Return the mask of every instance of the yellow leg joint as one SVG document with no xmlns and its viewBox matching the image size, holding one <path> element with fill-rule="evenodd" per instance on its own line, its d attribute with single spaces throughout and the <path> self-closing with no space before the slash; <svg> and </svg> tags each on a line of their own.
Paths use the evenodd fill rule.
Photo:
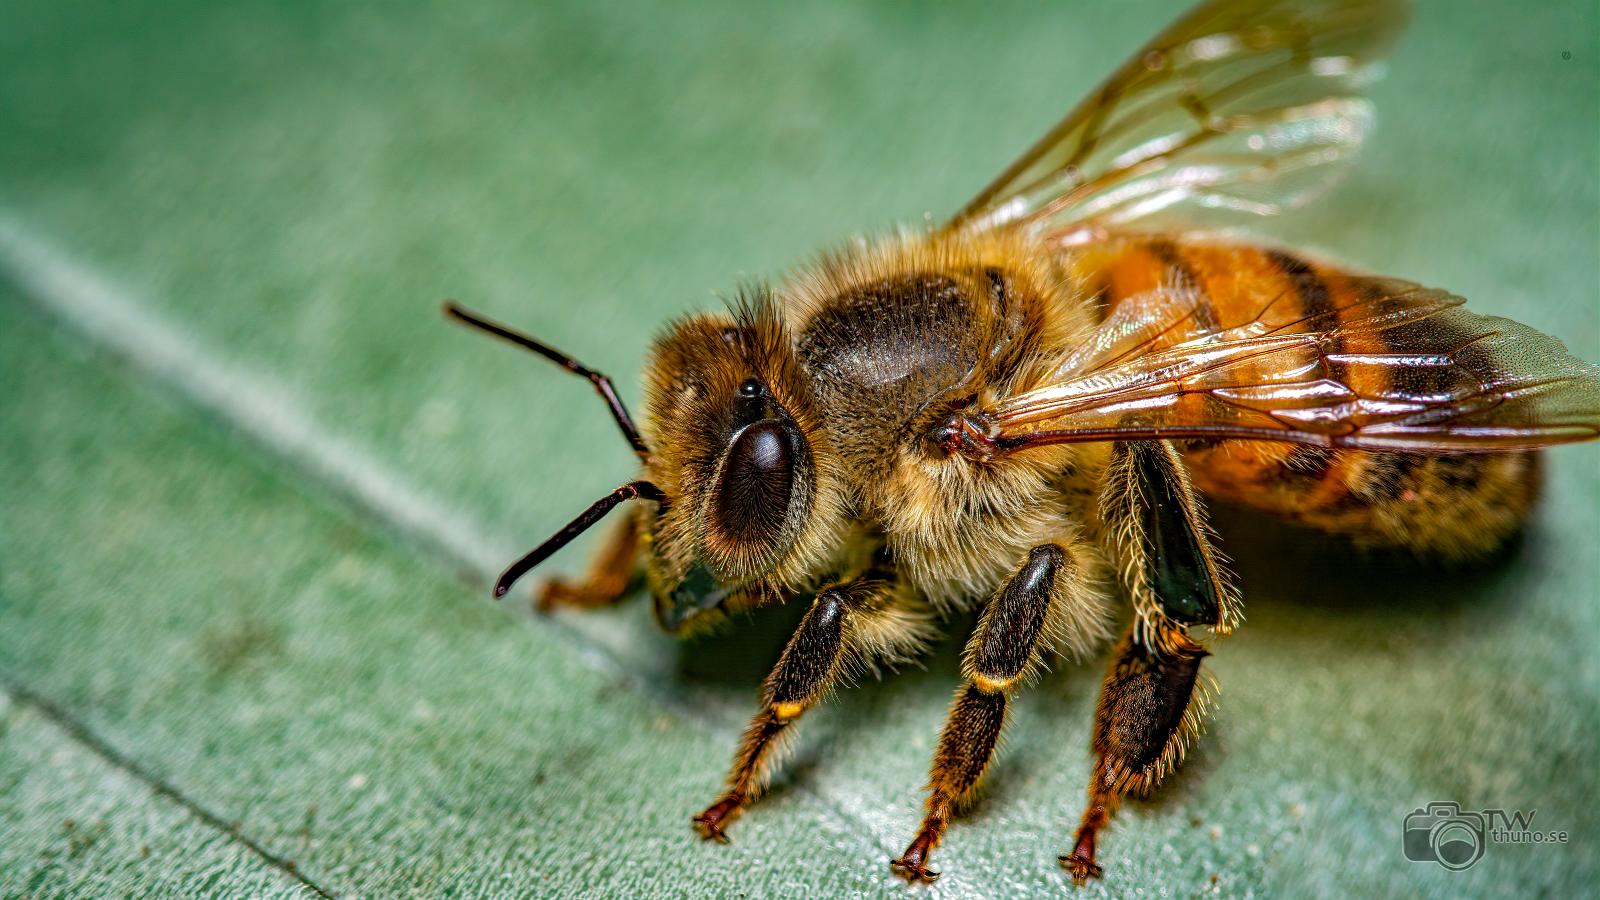
<svg viewBox="0 0 1600 900">
<path fill-rule="evenodd" d="M 992 678 L 981 673 L 974 673 L 973 678 L 973 683 L 980 690 L 986 693 L 998 693 L 1008 690 L 1015 682 L 1016 678 Z"/>
<path fill-rule="evenodd" d="M 806 704 L 798 702 L 784 702 L 773 705 L 774 716 L 781 721 L 788 721 L 798 717 L 806 710 Z"/>
</svg>

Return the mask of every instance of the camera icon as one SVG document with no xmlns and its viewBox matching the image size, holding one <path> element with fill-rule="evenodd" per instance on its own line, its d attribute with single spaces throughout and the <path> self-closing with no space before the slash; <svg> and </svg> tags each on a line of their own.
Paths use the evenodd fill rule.
<svg viewBox="0 0 1600 900">
<path fill-rule="evenodd" d="M 1404 819 L 1403 848 L 1406 859 L 1419 862 L 1432 861 L 1452 871 L 1460 871 L 1472 867 L 1482 856 L 1486 846 L 1486 822 L 1482 812 L 1462 811 L 1456 801 L 1438 801 L 1429 803 L 1426 809 L 1417 808 Z"/>
</svg>

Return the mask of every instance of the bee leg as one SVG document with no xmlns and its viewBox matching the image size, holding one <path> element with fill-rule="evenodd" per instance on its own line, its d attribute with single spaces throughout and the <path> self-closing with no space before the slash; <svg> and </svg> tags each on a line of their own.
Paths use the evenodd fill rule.
<svg viewBox="0 0 1600 900">
<path fill-rule="evenodd" d="M 990 599 L 967 646 L 962 669 L 968 682 L 957 691 L 933 759 L 923 822 L 908 848 L 890 867 L 909 882 L 932 881 L 939 875 L 927 867 L 929 858 L 955 813 L 971 800 L 1000 740 L 1010 692 L 1033 671 L 1063 631 L 1082 631 L 1087 621 L 1073 621 L 1071 615 L 1099 609 L 1098 598 L 1089 594 L 1077 543 L 1068 542 L 1072 549 L 1053 543 L 1033 548 L 1017 573 Z"/>
<path fill-rule="evenodd" d="M 902 855 L 891 862 L 892 870 L 910 883 L 935 881 L 940 874 L 928 868 L 928 861 L 959 804 L 968 799 L 978 783 L 998 743 L 1005 719 L 1007 697 L 1003 691 L 989 692 L 969 683 L 957 693 L 939 742 L 932 768 L 925 816 L 917 834 Z"/>
<path fill-rule="evenodd" d="M 820 591 L 764 684 L 762 708 L 749 723 L 733 761 L 725 791 L 720 798 L 692 820 L 697 831 L 706 839 L 726 842 L 725 826 L 761 794 L 789 728 L 803 713 L 822 699 L 840 678 L 855 667 L 872 665 L 876 660 L 901 661 L 917 653 L 932 635 L 927 619 L 896 592 L 892 582 L 865 580 Z"/>
<path fill-rule="evenodd" d="M 1115 443 L 1100 500 L 1104 530 L 1134 609 L 1134 622 L 1118 648 L 1101 691 L 1092 743 L 1096 760 L 1090 782 L 1088 802 L 1071 851 L 1059 860 L 1078 884 L 1102 874 L 1095 860 L 1096 838 L 1127 793 L 1146 794 L 1177 765 L 1196 736 L 1209 701 L 1199 668 L 1206 651 L 1187 636 L 1186 626 L 1207 626 L 1216 635 L 1226 635 L 1243 619 L 1239 597 L 1227 573 L 1180 454 L 1169 440 Z"/>
<path fill-rule="evenodd" d="M 560 578 L 552 578 L 540 588 L 535 607 L 541 612 L 549 612 L 559 608 L 593 609 L 613 605 L 625 597 L 637 571 L 641 546 L 639 522 L 636 515 L 627 515 L 619 520 L 592 561 L 584 579 L 577 583 L 570 583 Z"/>
<path fill-rule="evenodd" d="M 1126 793 L 1147 794 L 1176 766 L 1201 730 L 1202 718 L 1209 703 L 1207 687 L 1199 677 L 1201 662 L 1208 653 L 1177 628 L 1162 636 L 1159 651 L 1144 645 L 1131 629 L 1120 644 L 1101 691 L 1092 742 L 1096 759 L 1088 790 L 1089 798 L 1071 851 L 1059 860 L 1078 885 L 1102 874 L 1095 860 L 1097 834 L 1109 821 Z"/>
<path fill-rule="evenodd" d="M 1181 634 L 1182 626 L 1204 625 L 1220 636 L 1230 633 L 1242 620 L 1242 605 L 1207 521 L 1206 514 L 1181 457 L 1170 441 L 1138 441 L 1115 443 L 1099 506 L 1112 557 L 1116 560 L 1136 616 L 1136 638 L 1142 643 L 1158 647 L 1167 634 Z"/>
</svg>

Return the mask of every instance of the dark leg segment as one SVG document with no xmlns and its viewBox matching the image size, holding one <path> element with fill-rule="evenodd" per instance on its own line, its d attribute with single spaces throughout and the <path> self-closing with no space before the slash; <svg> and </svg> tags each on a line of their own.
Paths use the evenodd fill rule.
<svg viewBox="0 0 1600 900">
<path fill-rule="evenodd" d="M 1101 868 L 1095 861 L 1096 835 L 1108 822 L 1126 793 L 1147 793 L 1176 766 L 1199 731 L 1207 702 L 1199 678 L 1201 662 L 1208 653 L 1178 630 L 1163 636 L 1159 653 L 1137 641 L 1131 632 L 1122 642 L 1102 688 L 1092 741 L 1096 758 L 1090 784 L 1088 804 L 1076 835 L 1074 850 L 1059 859 L 1077 883 L 1101 875 Z"/>
<path fill-rule="evenodd" d="M 827 694 L 846 669 L 869 663 L 874 652 L 898 658 L 918 651 L 921 641 L 920 618 L 898 605 L 892 581 L 865 580 L 845 586 L 830 588 L 820 592 L 764 684 L 762 709 L 752 719 L 737 751 L 723 795 L 693 820 L 697 830 L 707 839 L 726 841 L 725 826 L 762 792 L 788 727 Z"/>
<path fill-rule="evenodd" d="M 926 868 L 929 858 L 959 805 L 966 800 L 977 785 L 997 746 L 1004 724 L 1007 698 L 1004 692 L 988 692 L 970 683 L 958 692 L 951 709 L 934 758 L 925 817 L 917 834 L 902 856 L 891 863 L 893 871 L 910 881 L 934 881 L 940 873 Z"/>
<path fill-rule="evenodd" d="M 1101 496 L 1102 530 L 1134 607 L 1135 621 L 1119 646 L 1101 691 L 1093 737 L 1094 765 L 1087 804 L 1072 850 L 1059 860 L 1078 884 L 1102 874 L 1095 860 L 1097 837 L 1128 793 L 1144 794 L 1156 786 L 1180 761 L 1199 731 L 1208 702 L 1198 676 L 1206 651 L 1186 634 L 1187 625 L 1206 626 L 1218 635 L 1227 635 L 1243 618 L 1239 598 L 1225 570 L 1181 456 L 1169 440 L 1115 443 Z"/>
<path fill-rule="evenodd" d="M 990 600 L 968 645 L 964 668 L 969 683 L 958 691 L 934 756 L 924 817 L 918 832 L 902 856 L 891 863 L 892 870 L 909 881 L 932 881 L 939 876 L 926 865 L 955 812 L 971 798 L 997 747 L 1005 719 L 1008 693 L 1038 662 L 1053 604 L 1063 593 L 1061 581 L 1074 575 L 1065 551 L 1053 543 L 1034 548 L 1023 566 Z"/>
<path fill-rule="evenodd" d="M 844 620 L 847 613 L 844 592 L 832 589 L 819 594 L 763 686 L 763 709 L 754 717 L 747 728 L 732 766 L 725 794 L 693 820 L 704 838 L 726 841 L 724 826 L 752 800 L 764 785 L 779 738 L 791 721 L 799 716 L 825 692 L 838 669 L 843 649 Z"/>
<path fill-rule="evenodd" d="M 1053 544 L 1034 548 L 1022 569 L 1004 586 L 1000 595 L 989 607 L 977 631 L 973 649 L 969 655 L 969 677 L 982 689 L 992 692 L 1007 689 L 1019 679 L 1033 659 L 1039 636 L 1044 628 L 1057 577 L 1065 562 L 1065 553 Z"/>
<path fill-rule="evenodd" d="M 1181 456 L 1169 441 L 1140 441 L 1115 443 L 1101 496 L 1101 511 L 1106 537 L 1138 616 L 1137 639 L 1154 647 L 1169 634 L 1180 634 L 1182 625 L 1205 625 L 1224 636 L 1240 623 L 1241 612 L 1238 598 L 1215 547 L 1202 504 L 1193 489 Z"/>
</svg>

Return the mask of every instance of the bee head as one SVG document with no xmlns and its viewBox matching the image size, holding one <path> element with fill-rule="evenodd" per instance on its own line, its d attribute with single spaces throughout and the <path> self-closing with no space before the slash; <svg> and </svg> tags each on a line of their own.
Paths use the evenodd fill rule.
<svg viewBox="0 0 1600 900">
<path fill-rule="evenodd" d="M 813 399 L 770 300 L 764 292 L 740 303 L 732 316 L 699 315 L 676 323 L 656 343 L 648 368 L 648 428 L 651 435 L 650 479 L 665 495 L 654 517 L 647 515 L 647 569 L 658 618 L 668 630 L 683 630 L 727 610 L 755 604 L 781 590 L 802 584 L 825 559 L 842 520 Z"/>
<path fill-rule="evenodd" d="M 626 500 L 648 501 L 636 510 L 645 544 L 645 564 L 659 622 L 671 632 L 687 630 L 806 583 L 834 550 L 844 520 L 817 415 L 811 394 L 769 295 L 760 290 L 736 305 L 733 316 L 694 316 L 674 324 L 655 344 L 648 369 L 649 441 L 642 435 L 606 377 L 534 338 L 447 301 L 444 310 L 448 317 L 534 352 L 591 381 L 645 468 L 647 477 L 619 487 L 505 570 L 495 585 L 495 597 L 504 596 L 520 578 Z"/>
</svg>

